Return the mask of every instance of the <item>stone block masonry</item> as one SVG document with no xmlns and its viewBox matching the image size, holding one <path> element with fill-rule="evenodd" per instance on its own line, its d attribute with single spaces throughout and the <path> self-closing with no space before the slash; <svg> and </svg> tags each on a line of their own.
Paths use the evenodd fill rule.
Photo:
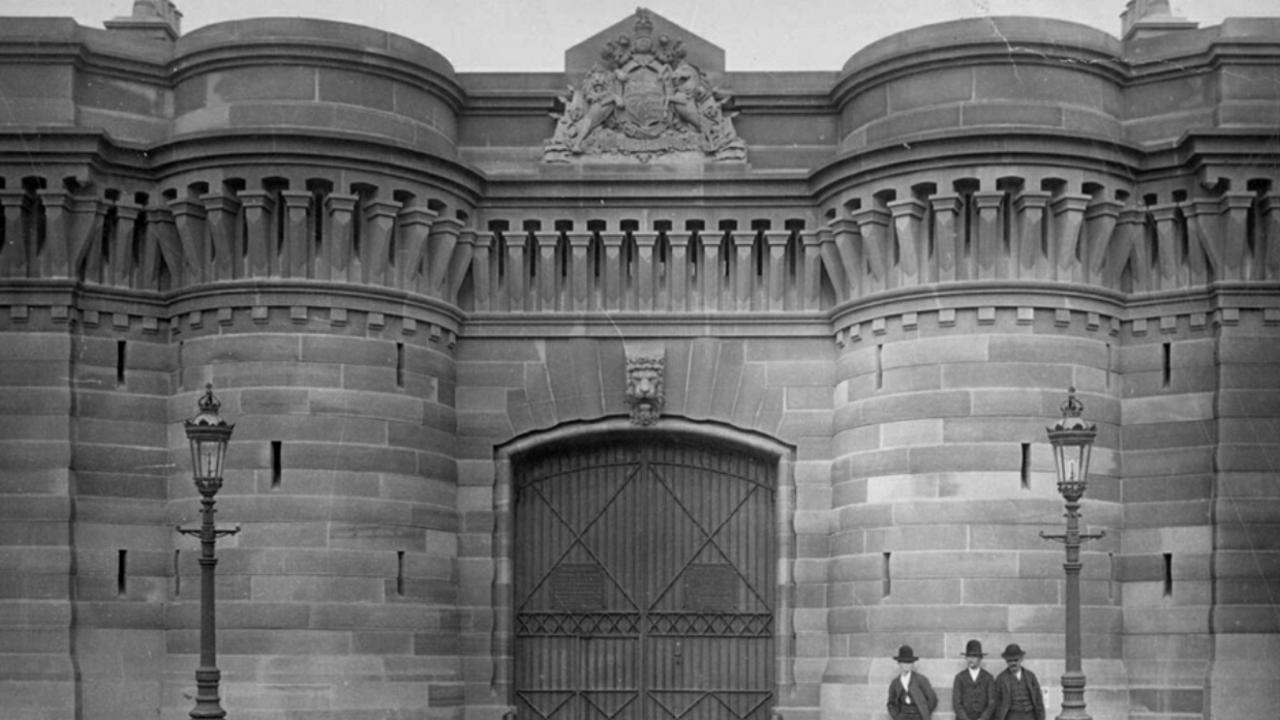
<svg viewBox="0 0 1280 720">
<path fill-rule="evenodd" d="M 1280 68 L 1280 21 L 1128 24 L 1124 38 L 1042 18 L 987 18 L 913 29 L 871 44 L 828 73 L 727 72 L 720 48 L 654 13 L 627 19 L 566 51 L 567 73 L 459 73 L 437 52 L 390 33 L 339 23 L 284 18 L 221 23 L 182 35 L 168 2 L 144 2 L 102 31 L 55 18 L 0 20 L 0 553 L 0 718 L 115 720 L 188 714 L 199 642 L 196 543 L 173 530 L 197 519 L 184 421 L 208 382 L 234 424 L 216 521 L 242 530 L 218 543 L 219 662 L 228 717 L 246 720 L 561 720 L 598 715 L 624 720 L 683 713 L 661 694 L 608 703 L 654 683 L 634 668 L 695 669 L 705 636 L 645 637 L 640 661 L 570 662 L 575 647 L 620 648 L 632 639 L 589 628 L 618 597 L 591 594 L 591 572 L 636 546 L 676 554 L 678 530 L 697 540 L 684 577 L 629 598 L 649 622 L 703 622 L 715 606 L 763 647 L 704 668 L 757 673 L 677 689 L 711 693 L 684 718 L 747 720 L 881 720 L 896 648 L 912 644 L 949 708 L 947 684 L 967 640 L 1022 644 L 1057 713 L 1066 614 L 1062 549 L 1039 536 L 1061 531 L 1063 507 L 1044 430 L 1073 386 L 1098 430 L 1082 524 L 1107 536 L 1084 546 L 1080 586 L 1088 709 L 1097 720 L 1235 720 L 1280 707 L 1276 682 L 1280 553 L 1280 220 L 1274 114 Z M 549 569 L 519 561 L 534 462 L 617 451 L 549 522 L 546 562 L 575 566 L 546 582 L 564 616 L 532 625 L 523 580 Z M 600 492 L 634 453 L 646 460 L 653 497 L 669 498 L 659 538 L 627 533 L 642 496 L 588 528 Z M 612 41 L 613 103 L 570 95 Z M 719 523 L 747 495 L 768 509 L 753 527 Z M 770 578 L 754 595 L 723 580 L 725 563 Z M 580 621 L 539 661 L 528 638 Z M 689 82 L 681 92 L 632 74 L 661 65 Z M 646 426 L 631 421 L 646 386 L 661 402 Z M 658 484 L 677 448 L 693 479 Z M 690 151 L 654 128 L 679 114 Z"/>
</svg>

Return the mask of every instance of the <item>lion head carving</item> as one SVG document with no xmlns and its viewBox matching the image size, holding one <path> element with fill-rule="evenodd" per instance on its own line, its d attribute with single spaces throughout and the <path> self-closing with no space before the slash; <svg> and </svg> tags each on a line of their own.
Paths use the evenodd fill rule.
<svg viewBox="0 0 1280 720">
<path fill-rule="evenodd" d="M 627 361 L 626 401 L 630 409 L 632 423 L 644 426 L 650 425 L 658 419 L 661 414 L 665 400 L 663 383 L 664 359 L 660 357 L 630 357 Z"/>
</svg>

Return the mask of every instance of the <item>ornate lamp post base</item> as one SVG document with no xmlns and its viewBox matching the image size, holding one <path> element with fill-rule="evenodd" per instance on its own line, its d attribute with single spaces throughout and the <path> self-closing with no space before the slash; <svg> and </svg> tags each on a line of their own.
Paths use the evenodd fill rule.
<svg viewBox="0 0 1280 720">
<path fill-rule="evenodd" d="M 199 666 L 195 672 L 197 690 L 195 707 L 189 712 L 189 717 L 198 720 L 219 720 L 226 717 L 226 710 L 220 706 L 219 686 L 221 673 L 217 667 Z"/>
<path fill-rule="evenodd" d="M 1090 715 L 1085 711 L 1084 691 L 1086 683 L 1086 678 L 1083 672 L 1068 670 L 1061 677 L 1063 690 L 1062 711 L 1055 720 L 1092 720 Z"/>
</svg>

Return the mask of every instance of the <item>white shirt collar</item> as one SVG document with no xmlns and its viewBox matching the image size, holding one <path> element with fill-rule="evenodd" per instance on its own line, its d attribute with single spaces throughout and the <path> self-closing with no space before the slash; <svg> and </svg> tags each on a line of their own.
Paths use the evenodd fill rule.
<svg viewBox="0 0 1280 720">
<path fill-rule="evenodd" d="M 972 668 L 968 670 L 972 681 L 976 682 L 977 679 L 981 672 L 981 668 Z"/>
</svg>

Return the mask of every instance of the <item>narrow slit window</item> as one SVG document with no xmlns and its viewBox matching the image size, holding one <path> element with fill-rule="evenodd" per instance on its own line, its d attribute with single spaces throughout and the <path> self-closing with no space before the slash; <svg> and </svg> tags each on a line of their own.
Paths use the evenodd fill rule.
<svg viewBox="0 0 1280 720">
<path fill-rule="evenodd" d="M 1021 443 L 1020 479 L 1021 485 L 1023 489 L 1030 489 L 1031 456 L 1031 443 Z"/>
<path fill-rule="evenodd" d="M 282 441 L 271 441 L 271 487 L 276 490 L 281 486 L 282 474 Z"/>
<path fill-rule="evenodd" d="M 891 553 L 884 551 L 882 565 L 882 596 L 889 597 L 891 590 L 891 578 L 890 567 Z"/>
<path fill-rule="evenodd" d="M 1105 347 L 1106 352 L 1104 378 L 1105 386 L 1108 390 L 1111 386 L 1111 376 L 1113 364 L 1113 349 L 1111 344 L 1107 343 Z"/>
<path fill-rule="evenodd" d="M 1115 571 L 1115 560 L 1114 553 L 1108 552 L 1108 573 L 1107 594 L 1107 598 L 1109 601 L 1114 599 Z"/>
<path fill-rule="evenodd" d="M 403 597 L 405 593 L 405 551 L 401 550 L 397 552 L 396 594 Z"/>
<path fill-rule="evenodd" d="M 1171 382 L 1171 343 L 1164 343 L 1162 351 L 1162 387 L 1169 387 Z"/>
<path fill-rule="evenodd" d="M 126 352 L 127 342 L 124 340 L 117 341 L 116 366 L 116 381 L 118 385 L 123 385 L 125 382 Z"/>
<path fill-rule="evenodd" d="M 1163 553 L 1163 560 L 1164 570 L 1163 595 L 1171 598 L 1173 589 L 1172 559 L 1173 553 Z"/>
<path fill-rule="evenodd" d="M 875 389 L 883 389 L 883 360 L 882 356 L 883 350 L 883 345 L 876 345 L 875 362 Z"/>
<path fill-rule="evenodd" d="M 118 549 L 117 567 L 116 590 L 118 596 L 123 597 L 127 594 L 127 550 L 123 549 Z"/>
<path fill-rule="evenodd" d="M 403 342 L 396 342 L 396 386 L 402 388 L 405 386 L 405 347 Z"/>
<path fill-rule="evenodd" d="M 174 550 L 173 565 L 174 589 L 174 594 L 175 598 L 181 596 L 181 549 Z"/>
</svg>

